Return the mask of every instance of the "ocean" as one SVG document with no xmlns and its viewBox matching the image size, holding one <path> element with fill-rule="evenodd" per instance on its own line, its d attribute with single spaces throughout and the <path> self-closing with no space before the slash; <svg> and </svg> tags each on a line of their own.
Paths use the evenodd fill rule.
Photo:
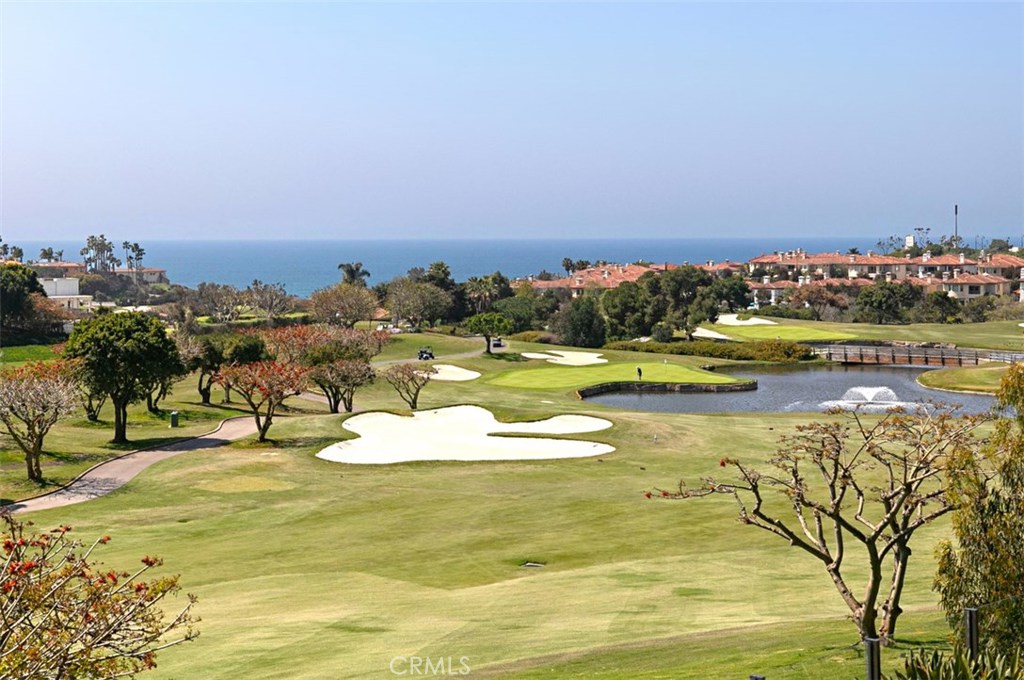
<svg viewBox="0 0 1024 680">
<path fill-rule="evenodd" d="M 404 274 L 413 267 L 427 267 L 435 261 L 447 263 L 456 282 L 498 271 L 511 278 L 533 275 L 543 270 L 564 276 L 560 263 L 565 257 L 623 263 L 646 260 L 658 263 L 701 263 L 711 260 L 719 262 L 729 259 L 742 262 L 761 254 L 798 248 L 813 252 L 845 251 L 854 246 L 862 252 L 877 248 L 877 237 L 763 237 L 736 239 L 628 239 L 354 240 L 196 241 L 138 240 L 145 251 L 143 266 L 166 268 L 171 282 L 191 287 L 205 281 L 244 287 L 256 279 L 269 283 L 282 283 L 288 292 L 303 297 L 340 280 L 339 262 L 361 262 L 371 275 L 368 281 L 371 286 Z M 66 261 L 79 261 L 85 238 L 80 241 L 6 241 L 23 248 L 26 260 L 36 259 L 44 246 L 64 251 Z M 111 239 L 118 246 L 122 239 Z"/>
</svg>

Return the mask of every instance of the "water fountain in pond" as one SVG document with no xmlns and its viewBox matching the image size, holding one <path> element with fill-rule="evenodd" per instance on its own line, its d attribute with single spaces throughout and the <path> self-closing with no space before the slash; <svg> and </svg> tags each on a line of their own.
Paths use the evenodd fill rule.
<svg viewBox="0 0 1024 680">
<path fill-rule="evenodd" d="M 847 390 L 840 399 L 825 401 L 818 404 L 819 409 L 824 410 L 834 409 L 851 410 L 866 413 L 885 413 L 895 409 L 902 409 L 908 412 L 913 412 L 930 409 L 930 405 L 924 403 L 901 401 L 892 389 L 882 386 L 857 386 Z"/>
</svg>

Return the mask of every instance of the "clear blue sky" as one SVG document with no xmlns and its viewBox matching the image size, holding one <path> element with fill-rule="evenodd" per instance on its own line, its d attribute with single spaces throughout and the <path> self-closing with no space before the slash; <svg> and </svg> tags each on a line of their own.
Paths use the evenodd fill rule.
<svg viewBox="0 0 1024 680">
<path fill-rule="evenodd" d="M 561 3 L 456 4 L 0 2 L 2 221 L 3 240 L 76 239 L 101 231 L 119 238 L 318 238 L 651 236 L 888 235 L 927 225 L 936 234 L 952 232 L 952 204 L 959 203 L 962 232 L 1018 237 L 1024 229 L 1024 38 L 1021 3 Z"/>
</svg>

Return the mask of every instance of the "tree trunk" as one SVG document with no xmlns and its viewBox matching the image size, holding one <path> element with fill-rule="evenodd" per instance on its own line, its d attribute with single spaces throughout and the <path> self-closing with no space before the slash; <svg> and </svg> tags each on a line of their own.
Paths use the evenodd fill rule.
<svg viewBox="0 0 1024 680">
<path fill-rule="evenodd" d="M 491 346 L 491 336 L 487 335 L 484 335 L 486 343 L 486 351 L 487 355 L 492 353 Z"/>
<path fill-rule="evenodd" d="M 25 452 L 25 459 L 28 479 L 33 482 L 40 483 L 43 481 L 37 467 L 37 462 L 33 453 Z"/>
<path fill-rule="evenodd" d="M 266 435 L 270 427 L 271 423 L 271 416 L 269 415 L 262 420 L 262 424 L 261 425 L 257 416 L 257 425 L 259 434 L 258 437 L 258 442 L 266 442 L 267 438 Z"/>
<path fill-rule="evenodd" d="M 912 551 L 908 545 L 901 545 L 894 552 L 894 565 L 893 580 L 889 595 L 882 607 L 883 614 L 880 629 L 880 633 L 883 639 L 890 639 L 895 635 L 896 631 L 897 620 L 903 612 L 900 602 L 904 585 L 908 561 Z"/>
<path fill-rule="evenodd" d="M 113 402 L 114 412 L 114 426 L 115 430 L 114 434 L 113 443 L 122 444 L 128 442 L 126 434 L 127 408 L 127 403 L 123 403 Z"/>
<path fill-rule="evenodd" d="M 41 467 L 42 441 L 37 441 L 33 447 L 33 457 L 32 455 L 35 475 L 33 481 L 43 482 L 43 477 Z"/>
<path fill-rule="evenodd" d="M 231 392 L 231 387 L 224 385 L 224 398 L 222 402 L 228 404 L 232 403 L 230 398 Z"/>
</svg>

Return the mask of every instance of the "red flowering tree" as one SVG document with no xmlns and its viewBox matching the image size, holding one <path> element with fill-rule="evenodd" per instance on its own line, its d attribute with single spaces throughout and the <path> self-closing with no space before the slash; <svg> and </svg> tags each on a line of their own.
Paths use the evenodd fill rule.
<svg viewBox="0 0 1024 680">
<path fill-rule="evenodd" d="M 778 451 L 763 471 L 729 456 L 718 463 L 735 473 L 732 480 L 705 477 L 699 487 L 691 488 L 681 482 L 675 491 L 655 490 L 655 495 L 670 498 L 688 498 L 724 494 L 738 504 L 740 523 L 769 532 L 814 557 L 824 568 L 848 608 L 862 638 L 892 638 L 902 609 L 900 603 L 911 554 L 910 542 L 917 530 L 954 510 L 948 466 L 953 461 L 966 459 L 981 461 L 985 440 L 975 434 L 989 419 L 985 416 L 956 418 L 947 410 L 919 414 L 891 413 L 879 419 L 867 419 L 853 412 L 840 421 L 817 422 L 797 427 L 794 435 L 783 437 Z M 853 559 L 859 563 L 852 569 L 847 563 Z"/>
<path fill-rule="evenodd" d="M 128 572 L 108 569 L 92 558 L 96 549 L 110 540 L 107 536 L 88 544 L 70 538 L 68 526 L 37 534 L 26 532 L 26 526 L 5 513 L 0 521 L 4 525 L 0 561 L 0 680 L 28 680 L 65 678 L 98 679 L 129 678 L 154 666 L 157 651 L 197 637 L 191 610 L 196 598 L 189 594 L 183 607 L 167 618 L 159 607 L 166 598 L 180 593 L 179 576 L 163 576 L 146 580 L 147 572 L 162 565 L 161 559 L 145 556 L 140 567 Z"/>
<path fill-rule="evenodd" d="M 17 368 L 3 370 L 0 374 L 0 419 L 6 432 L 24 453 L 28 479 L 34 482 L 42 483 L 41 461 L 44 439 L 50 430 L 58 421 L 75 413 L 79 405 L 78 388 L 73 373 L 76 362 L 71 361 L 32 362 Z"/>
<path fill-rule="evenodd" d="M 223 367 L 215 380 L 227 389 L 231 389 L 240 394 L 253 413 L 258 431 L 258 441 L 264 442 L 276 411 L 287 398 L 301 393 L 310 369 L 298 364 L 273 361 L 260 361 L 250 363 Z"/>
<path fill-rule="evenodd" d="M 391 338 L 390 334 L 383 332 L 372 332 L 326 325 L 306 325 L 285 327 L 267 331 L 262 336 L 270 353 L 279 361 L 300 363 L 310 368 L 309 379 L 325 396 L 331 413 L 338 413 L 343 404 L 347 412 L 352 412 L 354 395 L 358 388 L 372 383 L 376 375 L 369 360 L 380 353 Z"/>
<path fill-rule="evenodd" d="M 394 364 L 383 372 L 383 376 L 394 388 L 411 409 L 415 410 L 417 406 L 419 393 L 437 371 L 434 367 L 425 364 L 417 366 L 411 363 Z"/>
</svg>

